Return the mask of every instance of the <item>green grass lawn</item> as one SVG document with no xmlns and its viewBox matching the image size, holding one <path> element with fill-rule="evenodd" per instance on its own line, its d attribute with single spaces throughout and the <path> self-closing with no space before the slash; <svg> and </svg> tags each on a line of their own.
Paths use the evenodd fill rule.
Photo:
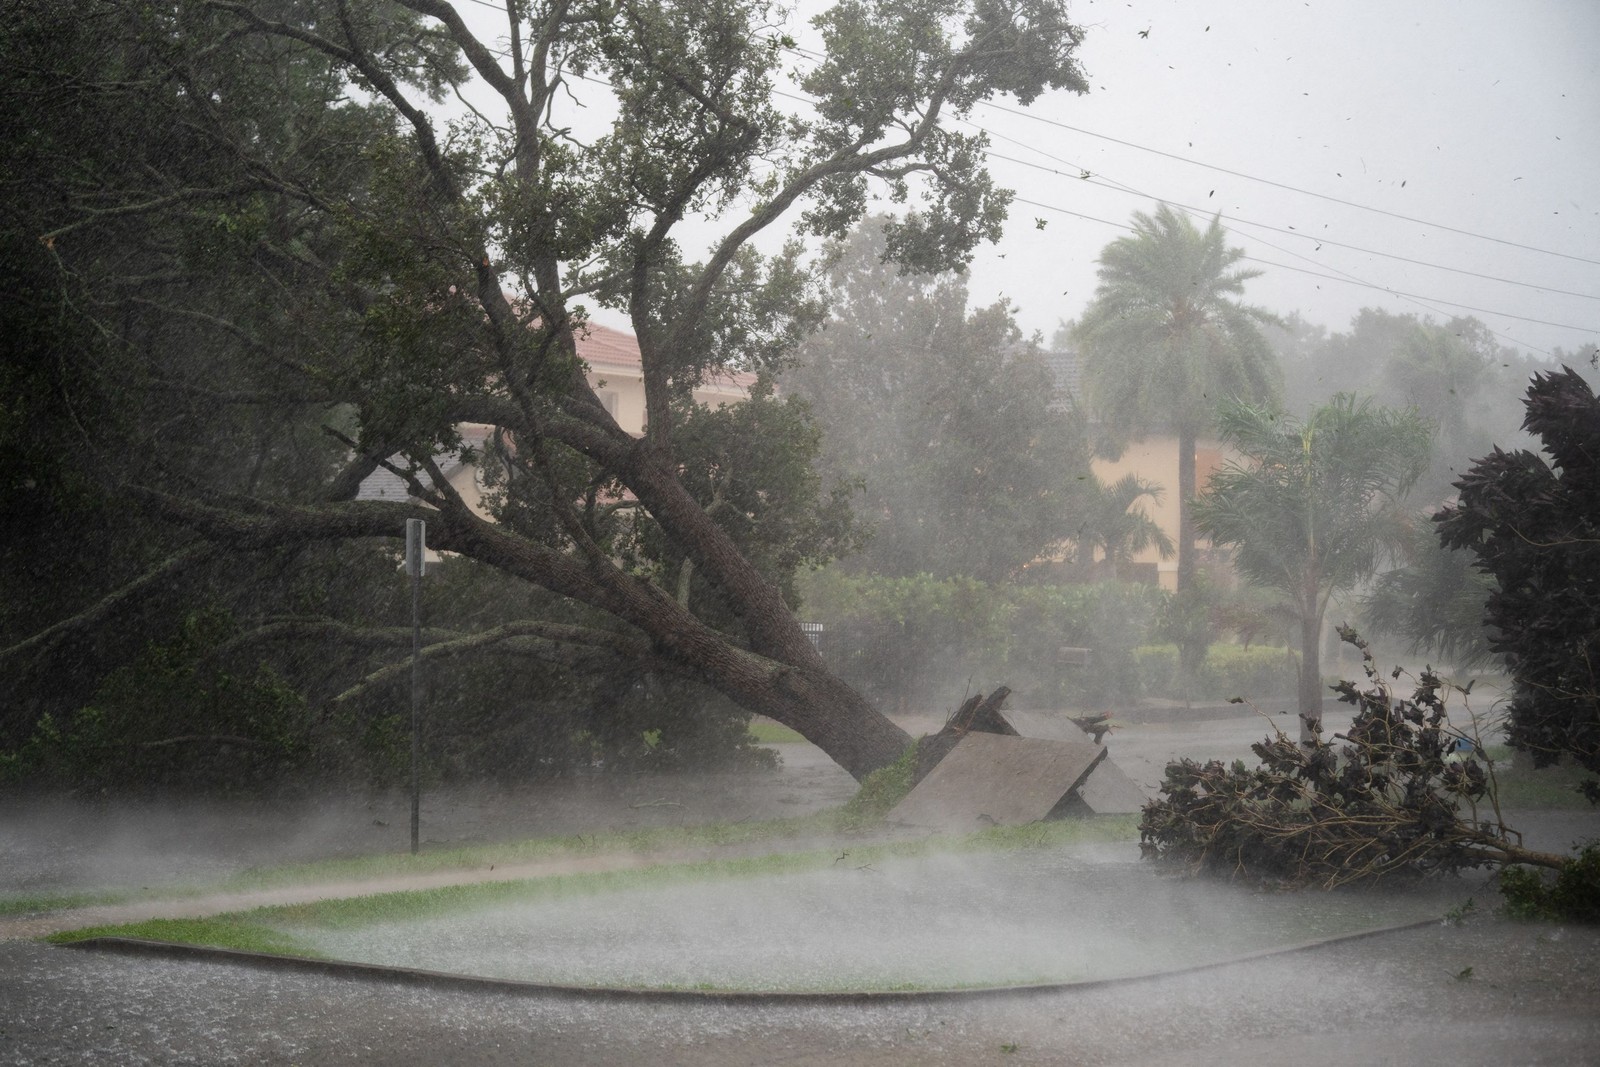
<svg viewBox="0 0 1600 1067">
<path fill-rule="evenodd" d="M 305 954 L 305 943 L 295 936 L 294 930 L 346 928 L 380 922 L 403 921 L 509 902 L 527 902 L 678 883 L 741 878 L 831 868 L 844 857 L 857 866 L 887 859 L 924 856 L 939 853 L 971 853 L 1059 847 L 1073 842 L 1135 840 L 1137 817 L 1115 816 L 986 829 L 973 834 L 929 837 L 906 841 L 834 844 L 826 847 L 689 863 L 664 863 L 647 867 L 496 882 L 481 882 L 257 908 L 205 918 L 149 921 L 91 927 L 49 935 L 48 942 L 67 943 L 105 936 L 133 937 L 275 953 Z"/>
<path fill-rule="evenodd" d="M 1594 776 L 1579 767 L 1568 764 L 1536 769 L 1528 768 L 1512 769 L 1512 752 L 1506 745 L 1487 746 L 1486 753 L 1493 762 L 1499 800 L 1502 806 L 1521 809 L 1590 809 L 1594 806 L 1577 790 L 1580 783 Z"/>
<path fill-rule="evenodd" d="M 172 899 L 342 881 L 365 881 L 414 874 L 456 870 L 465 871 L 587 856 L 625 854 L 651 856 L 718 846 L 768 846 L 780 852 L 798 842 L 826 839 L 855 840 L 876 828 L 874 820 L 846 807 L 793 818 L 567 835 L 426 851 L 416 854 L 393 852 L 250 869 L 220 881 L 157 888 L 0 897 L 0 916 L 12 916 L 155 899 Z M 1137 819 L 1131 818 L 1092 821 L 1097 840 L 1136 837 Z M 1051 829 L 1046 838 L 1065 831 Z"/>
<path fill-rule="evenodd" d="M 701 847 L 769 842 L 778 845 L 785 841 L 836 834 L 848 830 L 838 810 L 794 818 L 569 835 L 426 851 L 416 854 L 393 852 L 250 869 L 218 882 L 148 889 L 36 894 L 0 898 L 0 917 L 147 899 L 167 899 L 335 881 L 360 881 L 410 874 L 473 869 L 584 856 L 621 853 L 656 854 Z"/>
<path fill-rule="evenodd" d="M 780 744 L 802 742 L 806 739 L 796 731 L 773 721 L 757 719 L 750 722 L 748 732 L 752 742 L 758 744 Z"/>
</svg>

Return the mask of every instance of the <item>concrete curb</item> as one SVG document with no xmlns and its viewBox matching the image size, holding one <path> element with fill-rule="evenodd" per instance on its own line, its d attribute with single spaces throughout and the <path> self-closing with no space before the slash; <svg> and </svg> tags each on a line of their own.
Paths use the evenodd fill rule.
<svg viewBox="0 0 1600 1067">
<path fill-rule="evenodd" d="M 905 1004 L 1014 998 L 1094 990 L 1202 972 L 1435 925 L 1442 920 L 1433 918 L 1327 937 L 1176 969 L 1084 981 L 986 987 L 867 991 L 813 991 L 668 989 L 580 986 L 484 977 L 422 969 L 303 957 L 135 938 L 99 937 L 64 943 L 61 947 L 145 957 L 229 964 L 257 969 L 293 972 L 443 990 L 613 1002 L 695 1003 L 770 1006 Z"/>
</svg>

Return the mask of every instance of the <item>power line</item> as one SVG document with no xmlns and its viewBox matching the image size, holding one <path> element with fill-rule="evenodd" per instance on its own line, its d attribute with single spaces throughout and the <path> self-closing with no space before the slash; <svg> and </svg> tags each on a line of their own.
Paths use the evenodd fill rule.
<svg viewBox="0 0 1600 1067">
<path fill-rule="evenodd" d="M 1600 261 L 1516 242 L 1417 218 L 1324 194 L 1219 166 L 1070 125 L 1061 121 L 985 101 L 978 101 L 985 106 L 1009 114 L 1033 120 L 1083 135 L 1265 185 L 1440 230 L 1495 243 L 1593 265 L 1600 266 Z"/>
<path fill-rule="evenodd" d="M 1366 248 L 1329 238 L 1302 233 L 1292 227 L 1286 228 L 1233 215 L 1229 221 L 1235 225 L 1247 225 L 1316 242 L 1319 247 L 1323 244 L 1406 263 L 1494 282 L 1522 287 L 1546 293 L 1600 301 L 1600 295 L 1578 292 L 1506 278 Z M 1160 201 L 1191 212 L 1208 213 L 1206 209 L 1155 196 L 1114 181 L 1095 181 L 1097 176 L 1080 167 L 1077 175 L 1060 171 L 1041 164 L 993 152 L 986 152 L 987 157 L 1043 171 L 1062 177 L 1082 181 L 1120 194 Z M 984 132 L 1018 144 L 1014 139 L 985 130 Z M 1031 149 L 1048 158 L 1058 158 L 1039 149 Z"/>
<path fill-rule="evenodd" d="M 1598 260 L 1528 245 L 1440 223 L 1431 222 L 1223 167 L 1079 127 L 1032 112 L 1009 107 L 987 100 L 979 100 L 979 104 L 993 110 L 1039 122 L 1096 139 L 1103 140 L 1191 165 L 1342 205 L 1465 236 L 1593 265 L 1600 265 Z M 816 63 L 824 57 L 817 53 L 795 47 L 785 47 L 786 51 Z M 1019 143 L 979 124 L 964 120 L 984 133 Z M 1598 299 L 1587 294 L 1566 294 Z M 1406 257 L 1392 256 L 1398 260 Z"/>
<path fill-rule="evenodd" d="M 1078 128 L 1065 123 L 980 100 L 995 110 L 1032 119 L 1085 135 L 1110 141 L 1194 165 L 1307 195 L 1481 239 L 1596 265 L 1600 262 L 1507 241 L 1439 224 L 1431 223 L 1230 170 Z M 1430 307 L 1427 301 L 1482 314 L 1583 332 L 1597 332 L 1588 328 L 1487 309 L 1440 298 L 1409 293 L 1340 272 L 1341 276 L 1247 256 L 1247 260 L 1276 268 L 1370 289 L 1419 303 L 1423 308 L 1443 314 L 1439 309 Z M 1478 273 L 1362 248 L 1334 240 L 1314 237 L 1268 224 L 1239 219 L 1235 222 L 1313 240 L 1364 253 L 1431 268 L 1445 270 L 1494 282 L 1522 286 L 1540 291 L 1589 299 L 1600 299 L 1589 294 L 1578 293 Z M 1037 163 L 986 151 L 988 157 L 1042 170 L 1060 177 L 1072 177 L 1114 191 L 1150 199 L 1160 199 L 1119 182 L 1094 181 L 1088 169 L 1079 167 L 1080 175 L 1071 175 Z M 1016 197 L 1016 202 L 1128 231 L 1131 227 L 1053 205 Z M 810 106 L 815 104 L 814 99 L 774 88 L 774 95 Z M 987 135 L 1018 144 L 1014 139 L 964 119 L 970 125 Z M 577 75 L 583 80 L 614 89 L 608 81 L 591 75 Z M 786 47 L 786 51 L 814 61 L 815 55 L 794 47 Z M 1171 201 L 1164 201 L 1192 214 L 1201 214 L 1201 209 Z M 1256 237 L 1254 239 L 1288 255 L 1305 258 Z M 1067 162 L 1039 149 L 1024 145 L 1031 150 L 1060 162 Z M 498 6 L 486 0 L 469 0 L 485 7 L 499 10 Z M 1535 347 L 1516 339 L 1505 338 L 1525 347 Z M 509 52 L 497 52 L 502 57 L 509 58 Z"/>
<path fill-rule="evenodd" d="M 1245 260 L 1276 268 L 1375 290 L 1418 301 L 1429 301 L 1483 314 L 1583 332 L 1600 333 L 1592 328 L 1548 321 L 1512 313 L 1482 308 L 1440 298 L 1410 293 L 1350 276 L 1340 276 L 1246 255 Z M 1121 223 L 1017 196 L 1013 202 L 1086 220 L 1132 233 L 1133 228 L 1125 223 Z"/>
<path fill-rule="evenodd" d="M 1079 127 L 1035 113 L 1012 108 L 981 99 L 978 104 L 996 111 L 1042 123 L 1095 139 L 1101 140 L 1216 172 L 1353 208 L 1476 239 L 1592 265 L 1600 266 L 1600 260 L 1537 247 L 1383 209 L 1246 173 Z M 1596 296 L 1485 275 L 1324 239 L 1325 243 L 1418 265 L 1585 299 L 1600 299 Z M 795 45 L 784 45 L 783 50 L 804 60 L 817 63 L 826 56 Z M 775 95 L 813 106 L 815 101 L 795 94 L 775 90 Z M 989 135 L 1017 143 L 1014 139 L 967 120 L 977 129 Z M 503 12 L 503 8 L 489 0 L 468 0 L 481 6 Z M 1249 224 L 1286 232 L 1269 224 L 1253 222 Z M 1039 165 L 1013 159 L 1009 161 L 1031 166 Z"/>
<path fill-rule="evenodd" d="M 1447 306 L 1481 311 L 1485 314 L 1502 314 L 1509 317 L 1545 324 L 1544 320 L 1539 320 L 1507 313 L 1497 313 L 1441 298 L 1426 297 L 1402 292 L 1391 287 L 1368 281 L 1335 267 L 1328 268 L 1337 272 L 1341 277 L 1333 277 L 1329 275 L 1284 264 L 1278 264 L 1252 257 L 1244 257 L 1251 261 L 1311 275 L 1326 278 L 1380 291 L 1400 298 L 1409 300 L 1425 310 L 1442 315 L 1450 314 L 1439 308 L 1434 306 L 1435 302 Z M 1044 150 L 1025 145 L 1023 146 L 1044 156 L 1078 169 L 1078 174 L 1074 176 L 1024 160 L 1018 160 L 995 153 L 986 153 L 992 157 L 998 158 L 1023 165 L 1045 170 L 1060 177 L 1075 178 L 1115 192 L 1125 193 L 1147 199 L 1159 199 L 1124 183 L 1113 179 L 1109 181 L 1096 181 L 1088 170 L 1070 161 L 1061 159 Z M 1076 212 L 1072 212 L 1050 205 L 1045 205 L 1017 198 L 1022 202 L 1052 210 L 1061 211 L 1067 214 L 1112 226 L 1129 232 L 1131 227 L 1114 223 Z M 1248 235 L 1254 240 L 1270 248 L 1306 262 L 1315 262 L 1300 254 L 1273 244 L 1257 235 Z M 1524 341 L 1489 327 L 1492 333 L 1511 343 L 1540 352 L 1545 351 Z M 1207 213 L 1188 205 L 1167 201 L 1172 205 L 1195 217 L 1203 218 Z M 1299 237 L 1306 237 L 1295 231 L 1288 231 L 1265 224 L 1246 222 L 1250 224 Z M 1509 279 L 1489 279 L 1524 285 L 1538 289 L 1539 287 L 1524 283 L 1515 282 Z M 1004 140 L 1015 142 L 1015 140 L 1004 135 L 994 134 Z M 1355 247 L 1336 242 L 1325 242 L 1338 244 L 1342 247 L 1351 248 Z M 983 128 L 969 122 L 981 131 Z M 1405 257 L 1390 257 L 1404 260 Z M 1385 253 L 1371 253 L 1381 256 Z M 1566 294 L 1581 296 L 1585 294 Z M 1429 266 L 1438 266 L 1430 264 L 1422 264 Z M 1471 274 L 1476 272 L 1460 272 Z M 1572 327 L 1579 330 L 1585 328 Z M 1247 220 L 1232 220 L 1236 222 Z M 1481 275 L 1474 276 L 1489 277 Z M 1320 240 L 1315 238 L 1307 239 Z"/>
<path fill-rule="evenodd" d="M 1202 168 L 1323 200 L 1456 234 L 1583 263 L 1600 266 L 1600 261 L 1516 242 L 1460 228 L 1416 218 L 1223 167 L 1079 127 L 1040 115 L 983 100 L 977 102 L 991 109 Z M 1411 264 L 1560 295 L 1600 301 L 1600 296 L 1489 275 L 1353 245 L 1329 238 L 1308 238 L 1330 245 Z M 1160 200 L 1191 211 L 1203 210 L 1125 187 L 1091 180 L 1092 184 L 1118 191 Z M 787 44 L 782 50 L 808 61 L 817 62 L 826 57 L 816 52 Z M 1309 235 L 1251 220 L 1235 218 L 1235 222 L 1302 237 Z M 1016 144 L 1023 143 L 969 120 L 963 121 L 987 135 Z M 814 100 L 798 94 L 774 89 L 774 95 L 813 106 Z M 1044 170 L 1052 170 L 1039 164 L 989 152 L 990 157 Z M 486 8 L 503 10 L 490 0 L 469 0 Z M 1033 146 L 1023 145 L 1049 158 L 1058 158 Z M 608 83 L 592 77 L 584 78 L 610 87 Z M 1085 177 L 1091 172 L 1079 167 Z"/>
</svg>

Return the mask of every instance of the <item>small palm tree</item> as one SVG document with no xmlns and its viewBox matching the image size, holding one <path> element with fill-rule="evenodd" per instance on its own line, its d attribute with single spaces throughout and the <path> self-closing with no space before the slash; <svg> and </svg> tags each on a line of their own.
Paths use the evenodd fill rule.
<svg viewBox="0 0 1600 1067">
<path fill-rule="evenodd" d="M 1179 452 L 1178 588 L 1188 590 L 1194 579 L 1194 534 L 1190 504 L 1197 492 L 1195 460 L 1196 439 L 1212 425 L 1218 403 L 1231 397 L 1259 404 L 1277 399 L 1282 371 L 1258 326 L 1277 321 L 1267 311 L 1238 302 L 1244 283 L 1262 272 L 1238 267 L 1245 250 L 1226 246 L 1226 234 L 1216 217 L 1203 232 L 1187 216 L 1162 203 L 1153 215 L 1134 213 L 1134 235 L 1114 241 L 1101 252 L 1098 290 L 1072 335 L 1084 355 L 1084 373 L 1095 414 L 1112 433 L 1126 439 L 1168 428 L 1177 436 Z"/>
<path fill-rule="evenodd" d="M 1130 473 L 1108 485 L 1096 481 L 1075 536 L 1079 566 L 1086 573 L 1093 570 L 1095 552 L 1102 553 L 1102 568 L 1114 577 L 1120 564 L 1133 555 L 1154 547 L 1162 559 L 1170 559 L 1175 551 L 1174 544 L 1165 531 L 1140 508 L 1135 507 L 1144 497 L 1159 502 L 1163 487 Z"/>
<path fill-rule="evenodd" d="M 1399 501 L 1428 467 L 1433 426 L 1414 412 L 1383 408 L 1341 393 L 1300 421 L 1240 403 L 1225 404 L 1218 420 L 1223 437 L 1238 449 L 1244 460 L 1228 462 L 1211 477 L 1208 491 L 1195 502 L 1197 524 L 1216 544 L 1236 546 L 1235 567 L 1250 583 L 1283 592 L 1301 626 L 1299 701 L 1302 742 L 1309 743 L 1320 729 L 1322 691 L 1319 653 L 1322 622 L 1331 596 L 1371 578 L 1385 558 L 1403 548 L 1408 524 Z"/>
</svg>

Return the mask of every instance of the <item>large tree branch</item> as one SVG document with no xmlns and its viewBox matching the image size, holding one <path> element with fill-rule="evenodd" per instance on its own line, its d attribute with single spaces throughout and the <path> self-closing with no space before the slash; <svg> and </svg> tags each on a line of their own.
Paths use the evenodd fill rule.
<svg viewBox="0 0 1600 1067">
<path fill-rule="evenodd" d="M 484 631 L 426 644 L 419 653 L 424 660 L 435 660 L 463 655 L 507 645 L 521 639 L 533 638 L 538 644 L 575 645 L 608 651 L 647 670 L 684 673 L 682 666 L 653 655 L 649 641 L 610 631 L 531 620 L 522 620 Z M 406 659 L 384 666 L 333 698 L 334 703 L 344 702 L 400 677 L 409 671 L 410 661 Z M 536 651 L 536 647 L 516 649 L 520 651 Z"/>
<path fill-rule="evenodd" d="M 15 645 L 0 650 L 0 663 L 26 652 L 41 653 L 53 647 L 66 637 L 92 628 L 147 594 L 164 588 L 180 574 L 219 555 L 215 546 L 201 543 L 189 545 L 163 560 L 144 574 L 114 591 L 87 608 L 52 625 Z"/>
<path fill-rule="evenodd" d="M 774 195 L 754 210 L 721 241 L 703 268 L 679 309 L 675 327 L 666 343 L 669 347 L 683 344 L 699 326 L 719 282 L 740 251 L 761 232 L 784 216 L 796 202 L 830 177 L 871 171 L 917 151 L 937 124 L 941 101 L 937 101 L 911 135 L 901 142 L 868 152 L 853 145 L 802 170 Z"/>
<path fill-rule="evenodd" d="M 602 579 L 591 560 L 577 558 L 519 536 L 462 508 L 441 513 L 425 506 L 371 501 L 312 505 L 271 504 L 249 500 L 249 510 L 209 504 L 144 487 L 132 487 L 127 494 L 152 513 L 185 526 L 209 539 L 241 549 L 262 549 L 290 544 L 372 537 L 402 538 L 407 517 L 430 521 L 430 545 L 441 551 L 454 551 L 556 593 L 600 609 L 648 634 L 654 653 L 683 672 L 715 684 L 731 695 L 762 692 L 791 665 L 822 670 L 821 660 L 803 635 L 799 639 L 811 656 L 768 655 L 739 648 L 728 636 L 710 627 L 649 582 L 622 574 L 608 561 L 609 573 Z M 772 625 L 751 627 L 766 636 Z M 685 495 L 703 520 L 705 514 Z M 726 551 L 738 554 L 730 542 Z"/>
</svg>

